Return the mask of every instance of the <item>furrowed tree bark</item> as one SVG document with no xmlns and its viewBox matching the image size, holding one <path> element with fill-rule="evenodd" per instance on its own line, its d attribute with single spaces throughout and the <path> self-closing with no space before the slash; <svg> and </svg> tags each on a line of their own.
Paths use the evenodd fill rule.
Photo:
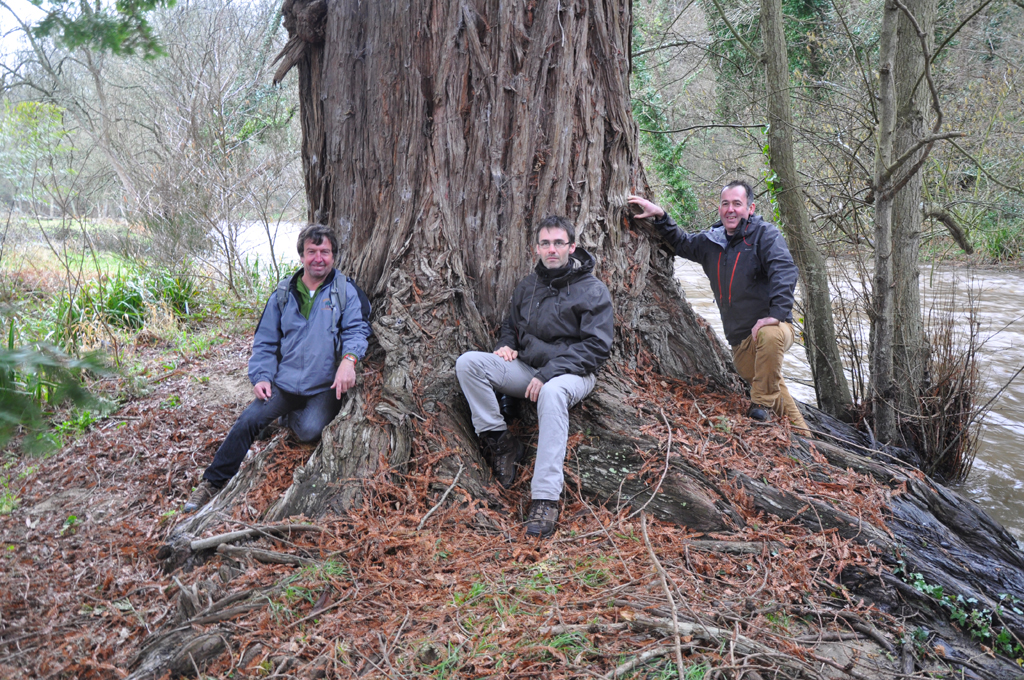
<svg viewBox="0 0 1024 680">
<path fill-rule="evenodd" d="M 279 58 L 298 66 L 309 219 L 332 225 L 340 239 L 340 267 L 368 292 L 375 308 L 372 323 L 378 347 L 371 355 L 383 374 L 379 391 L 354 390 L 312 457 L 295 474 L 295 484 L 265 516 L 268 521 L 302 513 L 308 516 L 345 511 L 364 502 L 364 483 L 383 468 L 398 475 L 407 469 L 414 436 L 427 445 L 432 463 L 417 460 L 418 470 L 450 481 L 464 464 L 459 486 L 478 499 L 499 503 L 487 464 L 482 459 L 454 373 L 454 362 L 465 350 L 489 350 L 515 284 L 534 266 L 532 221 L 551 213 L 566 215 L 577 225 L 577 241 L 598 257 L 597 275 L 608 285 L 615 305 L 616 335 L 612 357 L 598 384 L 618 366 L 647 367 L 674 378 L 701 376 L 725 390 L 742 389 L 731 369 L 730 353 L 684 299 L 672 274 L 672 255 L 627 220 L 626 197 L 645 184 L 637 155 L 637 132 L 627 106 L 631 20 L 628 3 L 496 2 L 387 4 L 293 0 L 284 9 L 291 38 Z M 192 559 L 183 546 L 252 489 L 261 476 L 255 472 L 238 475 L 209 507 L 178 527 L 168 544 L 167 569 Z M 723 528 L 730 514 L 717 493 L 679 479 L 679 498 L 658 514 L 702 526 Z M 620 426 L 629 387 L 602 389 L 602 410 L 586 426 L 600 438 L 604 455 L 631 457 L 635 448 Z M 583 482 L 596 496 L 610 495 L 603 481 Z M 264 451 L 250 467 L 257 468 L 269 453 Z"/>
<path fill-rule="evenodd" d="M 812 371 L 819 408 L 840 419 L 847 418 L 853 400 L 841 361 L 836 336 L 825 260 L 814 238 L 797 171 L 792 134 L 793 123 L 789 93 L 789 70 L 787 46 L 784 32 L 781 0 L 762 0 L 760 21 L 765 63 L 769 128 L 770 167 L 776 175 L 775 184 L 782 225 L 790 248 L 800 272 L 806 318 L 803 325 L 808 356 Z"/>
<path fill-rule="evenodd" d="M 549 213 L 568 215 L 577 226 L 579 242 L 599 258 L 598 275 L 610 286 L 619 326 L 613 362 L 635 365 L 642 355 L 668 376 L 702 375 L 725 387 L 735 387 L 727 352 L 680 297 L 666 255 L 653 248 L 646 234 L 628 227 L 624 200 L 643 181 L 637 158 L 636 130 L 627 108 L 631 18 L 627 3 L 489 2 L 393 5 L 341 2 L 328 4 L 322 46 L 310 46 L 299 64 L 310 218 L 333 226 L 342 244 L 340 266 L 368 291 L 375 304 L 374 330 L 384 356 L 382 395 L 374 411 L 386 421 L 387 440 L 411 437 L 410 420 L 433 419 L 448 440 L 436 446 L 457 452 L 438 461 L 436 473 L 451 479 L 461 463 L 467 466 L 459 485 L 487 498 L 490 475 L 479 455 L 452 369 L 456 358 L 468 349 L 489 349 L 513 288 L 534 264 L 532 222 Z M 335 475 L 338 437 L 325 439 L 318 460 L 305 469 L 322 484 Z M 386 445 L 350 476 L 351 480 L 374 474 L 379 459 L 405 460 Z M 278 512 L 313 511 L 298 492 Z M 329 503 L 337 511 L 360 501 L 358 491 Z M 381 425 L 368 423 L 348 438 L 355 441 Z"/>
<path fill-rule="evenodd" d="M 917 170 L 893 199 L 893 239 L 894 307 L 893 368 L 897 407 L 907 420 L 905 429 L 910 442 L 917 438 L 912 434 L 921 427 L 912 417 L 920 414 L 920 398 L 925 386 L 925 377 L 930 347 L 924 331 L 921 309 L 919 257 L 922 221 L 922 170 Z M 926 61 L 931 56 L 923 50 L 915 28 L 909 18 L 901 11 L 897 32 L 897 50 L 895 64 L 895 87 L 897 122 L 893 140 L 893 153 L 898 158 L 926 134 L 925 116 L 928 104 L 928 88 L 923 76 Z M 932 45 L 936 10 L 935 0 L 904 0 L 904 5 L 927 35 L 928 47 Z M 919 159 L 915 156 L 908 163 L 912 165 Z"/>
</svg>

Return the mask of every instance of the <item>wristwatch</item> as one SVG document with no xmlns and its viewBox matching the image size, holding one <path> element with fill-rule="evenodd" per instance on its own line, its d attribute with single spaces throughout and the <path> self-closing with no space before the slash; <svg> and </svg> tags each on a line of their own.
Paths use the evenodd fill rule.
<svg viewBox="0 0 1024 680">
<path fill-rule="evenodd" d="M 342 357 L 342 361 L 349 359 L 352 361 L 353 365 L 356 365 L 358 362 L 358 358 L 355 354 L 347 353 Z"/>
</svg>

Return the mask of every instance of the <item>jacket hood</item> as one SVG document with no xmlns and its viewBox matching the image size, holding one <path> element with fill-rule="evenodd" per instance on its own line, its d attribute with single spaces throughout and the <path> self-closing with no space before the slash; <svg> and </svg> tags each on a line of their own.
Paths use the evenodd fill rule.
<svg viewBox="0 0 1024 680">
<path fill-rule="evenodd" d="M 723 248 L 726 248 L 731 237 L 726 232 L 723 223 L 719 220 L 711 226 L 707 233 L 708 238 Z M 738 234 L 745 237 L 749 235 L 763 224 L 763 220 L 760 214 L 755 213 L 748 218 L 742 219 L 734 236 Z"/>
<path fill-rule="evenodd" d="M 595 257 L 583 248 L 577 245 L 575 251 L 570 254 L 566 266 L 556 269 L 548 269 L 539 259 L 535 266 L 535 272 L 540 282 L 547 285 L 558 288 L 566 286 L 573 280 L 581 276 L 592 273 L 596 263 Z"/>
</svg>

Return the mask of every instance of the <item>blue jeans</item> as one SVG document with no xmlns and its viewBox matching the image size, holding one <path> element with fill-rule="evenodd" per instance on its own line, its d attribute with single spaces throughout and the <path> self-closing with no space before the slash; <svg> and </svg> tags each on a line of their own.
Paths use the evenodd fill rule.
<svg viewBox="0 0 1024 680">
<path fill-rule="evenodd" d="M 215 455 L 214 460 L 204 473 L 203 478 L 219 489 L 236 474 L 251 444 L 262 429 L 279 417 L 287 415 L 286 424 L 301 442 L 312 441 L 320 437 L 323 429 L 334 419 L 341 407 L 341 401 L 336 399 L 334 388 L 311 396 L 305 396 L 288 393 L 273 385 L 271 398 L 265 401 L 256 399 L 245 409 L 230 431 Z"/>
</svg>

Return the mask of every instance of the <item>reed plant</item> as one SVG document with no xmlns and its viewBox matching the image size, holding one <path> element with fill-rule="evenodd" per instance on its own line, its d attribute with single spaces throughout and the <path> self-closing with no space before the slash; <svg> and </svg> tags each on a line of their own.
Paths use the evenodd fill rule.
<svg viewBox="0 0 1024 680">
<path fill-rule="evenodd" d="M 960 286 L 954 283 L 942 307 L 933 306 L 928 317 L 931 349 L 928 366 L 928 384 L 919 398 L 920 416 L 914 428 L 920 437 L 919 449 L 923 457 L 922 469 L 927 474 L 949 483 L 958 483 L 966 479 L 974 463 L 983 409 L 978 406 L 978 391 L 981 385 L 978 365 L 979 353 L 982 343 L 976 302 L 968 286 L 963 310 L 959 309 Z"/>
</svg>

